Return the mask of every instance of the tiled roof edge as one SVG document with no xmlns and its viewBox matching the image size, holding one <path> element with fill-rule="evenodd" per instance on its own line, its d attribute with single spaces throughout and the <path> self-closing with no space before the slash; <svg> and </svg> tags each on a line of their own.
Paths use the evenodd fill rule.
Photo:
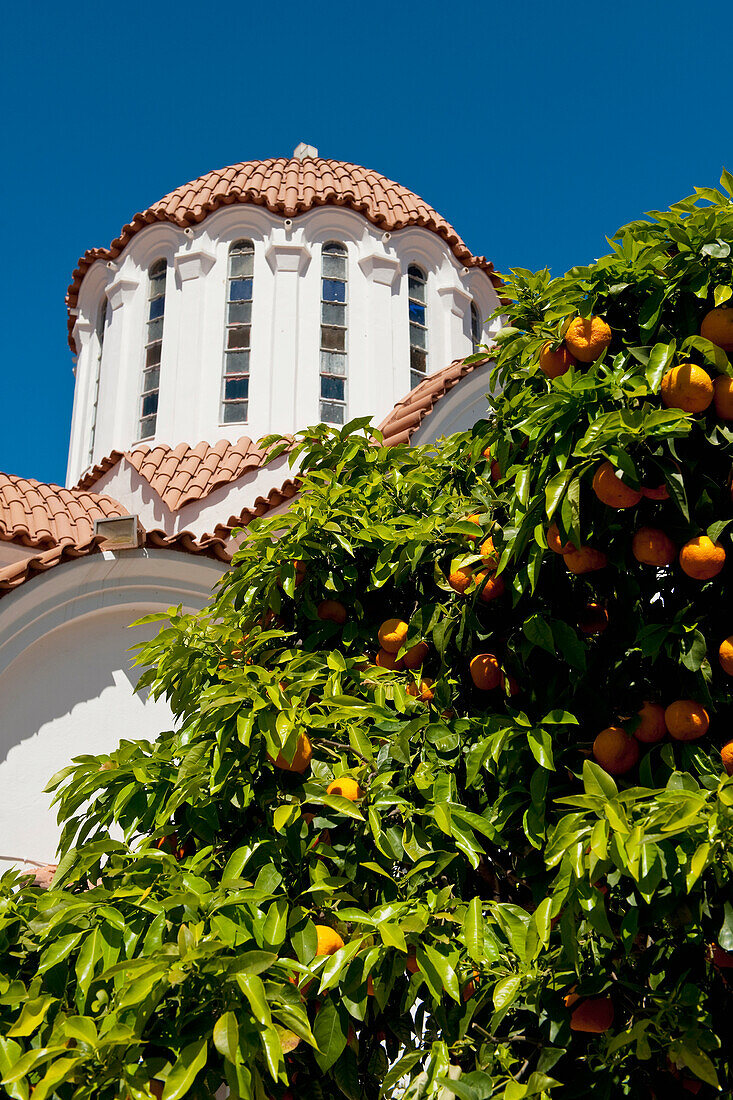
<svg viewBox="0 0 733 1100">
<path fill-rule="evenodd" d="M 395 446 L 409 443 L 414 433 L 439 400 L 443 397 L 464 378 L 478 368 L 491 360 L 490 352 L 479 360 L 469 363 L 464 360 L 456 360 L 443 369 L 428 377 L 398 402 L 378 427 L 383 435 L 383 446 Z"/>
</svg>

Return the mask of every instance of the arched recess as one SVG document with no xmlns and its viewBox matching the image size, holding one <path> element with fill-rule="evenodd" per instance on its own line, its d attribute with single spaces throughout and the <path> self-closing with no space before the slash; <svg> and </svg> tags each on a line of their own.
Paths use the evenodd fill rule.
<svg viewBox="0 0 733 1100">
<path fill-rule="evenodd" d="M 4 717 L 0 729 L 0 856 L 52 862 L 60 832 L 49 794 L 42 792 L 51 776 L 78 755 L 108 753 L 123 739 L 153 739 L 172 722 L 166 701 L 154 701 L 134 692 L 140 671 L 129 648 L 158 630 L 157 624 L 130 629 L 130 623 L 147 614 L 180 604 L 189 611 L 203 606 L 223 567 L 211 560 L 174 552 L 133 551 L 113 557 L 99 554 L 61 565 L 5 596 L 0 603 L 0 711 Z"/>
</svg>

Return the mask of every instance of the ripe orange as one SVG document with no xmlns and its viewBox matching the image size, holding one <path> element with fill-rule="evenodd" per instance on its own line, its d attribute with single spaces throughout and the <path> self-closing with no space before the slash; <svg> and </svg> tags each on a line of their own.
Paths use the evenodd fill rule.
<svg viewBox="0 0 733 1100">
<path fill-rule="evenodd" d="M 729 775 L 733 774 L 733 741 L 728 741 L 721 749 L 721 760 L 727 774 Z"/>
<path fill-rule="evenodd" d="M 333 780 L 327 788 L 327 793 L 337 795 L 345 798 L 351 801 L 355 801 L 363 797 L 363 792 L 355 779 L 347 776 L 343 776 L 338 779 Z"/>
<path fill-rule="evenodd" d="M 610 997 L 596 997 L 580 1001 L 571 1013 L 570 1027 L 571 1031 L 599 1034 L 606 1032 L 612 1025 L 614 1017 L 614 1006 Z"/>
<path fill-rule="evenodd" d="M 429 655 L 429 646 L 426 642 L 422 641 L 407 650 L 401 659 L 400 663 L 402 667 L 411 670 L 415 670 L 422 666 Z"/>
<path fill-rule="evenodd" d="M 378 639 L 381 647 L 388 652 L 396 654 L 404 643 L 408 632 L 408 624 L 402 620 L 396 618 L 392 618 L 383 622 L 378 632 Z"/>
<path fill-rule="evenodd" d="M 633 489 L 616 476 L 616 472 L 609 460 L 600 465 L 595 473 L 592 484 L 593 489 L 600 501 L 610 507 L 618 509 L 622 509 L 636 506 L 642 498 L 641 492 Z"/>
<path fill-rule="evenodd" d="M 502 674 L 496 656 L 490 653 L 482 653 L 477 655 L 471 660 L 469 668 L 471 678 L 475 686 L 480 690 L 492 690 L 500 686 Z"/>
<path fill-rule="evenodd" d="M 505 676 L 502 671 L 500 682 L 500 686 L 505 695 L 508 694 L 509 697 L 513 697 L 520 693 L 521 690 L 520 685 L 516 678 L 511 675 Z"/>
<path fill-rule="evenodd" d="M 667 730 L 665 722 L 665 708 L 660 704 L 649 701 L 644 701 L 642 707 L 638 712 L 640 719 L 640 723 L 633 732 L 633 736 L 640 742 L 648 744 L 656 743 L 662 740 L 666 734 Z"/>
<path fill-rule="evenodd" d="M 341 602 L 331 599 L 327 599 L 318 604 L 317 613 L 318 618 L 324 621 L 330 621 L 342 625 L 346 622 L 347 616 L 347 612 L 345 607 Z"/>
<path fill-rule="evenodd" d="M 729 636 L 720 643 L 719 650 L 719 662 L 724 672 L 729 676 L 733 676 L 733 636 Z"/>
<path fill-rule="evenodd" d="M 546 342 L 542 347 L 539 354 L 539 367 L 550 380 L 563 375 L 575 364 L 575 360 L 563 343 L 557 350 L 552 350 L 550 342 Z"/>
<path fill-rule="evenodd" d="M 277 758 L 273 762 L 271 757 L 268 758 L 280 769 L 288 772 L 301 774 L 305 772 L 310 765 L 312 757 L 312 746 L 308 737 L 305 733 L 301 733 L 298 738 L 296 749 L 293 759 L 289 762 L 282 752 L 279 753 Z"/>
<path fill-rule="evenodd" d="M 705 735 L 709 727 L 709 715 L 703 706 L 692 700 L 676 700 L 665 709 L 665 723 L 672 739 L 683 741 L 689 741 L 696 740 Z"/>
<path fill-rule="evenodd" d="M 331 955 L 344 946 L 344 942 L 341 936 L 333 929 L 329 926 L 316 924 L 317 942 L 316 956 Z"/>
<path fill-rule="evenodd" d="M 721 969 L 729 969 L 733 968 L 733 953 L 727 951 L 723 949 L 716 943 L 711 943 L 708 948 L 707 956 L 716 968 Z"/>
<path fill-rule="evenodd" d="M 593 754 L 599 765 L 611 775 L 622 775 L 630 770 L 637 764 L 639 757 L 639 749 L 637 741 L 622 728 L 612 726 L 601 731 L 595 739 L 593 746 Z"/>
<path fill-rule="evenodd" d="M 417 698 L 420 702 L 427 703 L 433 700 L 434 694 L 431 689 L 434 681 L 430 678 L 421 678 L 420 683 L 410 682 L 406 690 L 408 695 L 412 697 Z"/>
<path fill-rule="evenodd" d="M 491 458 L 491 450 L 490 446 L 487 446 L 482 453 L 486 460 L 491 462 L 490 475 L 492 482 L 497 482 L 502 477 L 502 472 L 497 460 Z"/>
<path fill-rule="evenodd" d="M 567 569 L 575 575 L 580 575 L 600 570 L 608 565 L 606 554 L 589 546 L 582 546 L 578 549 L 573 548 L 564 555 L 564 559 Z"/>
<path fill-rule="evenodd" d="M 733 420 L 733 378 L 727 375 L 720 375 L 715 379 L 713 384 L 714 392 L 714 402 L 716 413 L 721 420 L 728 421 Z"/>
<path fill-rule="evenodd" d="M 713 399 L 713 384 L 711 378 L 704 369 L 691 363 L 683 363 L 666 372 L 661 382 L 661 395 L 663 404 L 668 407 L 675 408 L 688 412 L 701 412 L 708 408 Z"/>
<path fill-rule="evenodd" d="M 725 551 L 720 543 L 713 543 L 707 535 L 694 537 L 682 546 L 679 555 L 679 562 L 682 569 L 691 578 L 699 580 L 708 580 L 720 573 L 724 566 L 726 557 Z"/>
<path fill-rule="evenodd" d="M 464 594 L 471 583 L 473 576 L 473 569 L 468 566 L 461 566 L 450 573 L 449 578 L 450 587 L 460 594 Z"/>
<path fill-rule="evenodd" d="M 662 568 L 668 566 L 674 562 L 677 554 L 676 546 L 665 532 L 656 528 L 642 527 L 634 535 L 632 541 L 632 554 L 640 563 Z"/>
<path fill-rule="evenodd" d="M 564 555 L 575 549 L 570 541 L 562 542 L 558 526 L 554 521 L 549 527 L 547 531 L 547 539 L 548 547 L 554 552 L 560 555 Z"/>
<path fill-rule="evenodd" d="M 733 352 L 733 307 L 726 306 L 716 308 L 707 313 L 702 322 L 699 334 L 728 353 Z"/>
<path fill-rule="evenodd" d="M 611 329 L 602 318 L 595 316 L 590 318 L 584 318 L 578 317 L 571 322 L 565 333 L 565 344 L 572 355 L 582 363 L 591 363 L 598 359 L 606 348 L 610 345 L 612 337 Z"/>
<path fill-rule="evenodd" d="M 482 602 L 489 602 L 502 596 L 505 592 L 505 583 L 502 576 L 496 576 L 489 570 L 481 570 L 475 577 L 477 587 L 484 586 L 480 590 L 480 598 Z"/>
<path fill-rule="evenodd" d="M 405 967 L 408 972 L 412 974 L 416 974 L 419 968 L 416 958 L 416 950 L 414 947 L 410 947 L 407 955 Z"/>
<path fill-rule="evenodd" d="M 493 540 L 490 536 L 481 544 L 480 553 L 483 564 L 491 571 L 495 571 L 498 567 L 499 557 L 494 548 Z"/>
<path fill-rule="evenodd" d="M 607 628 L 609 619 L 607 610 L 598 603 L 591 602 L 581 611 L 578 617 L 578 627 L 584 633 L 589 635 L 602 633 Z"/>
<path fill-rule="evenodd" d="M 395 653 L 391 653 L 384 649 L 380 649 L 377 654 L 375 659 L 375 663 L 378 667 L 386 669 L 391 671 L 396 670 L 400 670 L 404 668 L 404 658 L 398 660 Z"/>
<path fill-rule="evenodd" d="M 663 501 L 669 499 L 669 492 L 665 483 L 662 483 L 656 487 L 648 487 L 642 486 L 641 489 L 642 494 L 645 498 L 656 501 Z"/>
<path fill-rule="evenodd" d="M 476 984 L 480 977 L 480 972 L 476 969 L 474 969 L 471 977 L 467 982 L 462 991 L 462 1000 L 464 1003 L 474 997 L 476 990 Z"/>
<path fill-rule="evenodd" d="M 304 582 L 307 569 L 306 564 L 300 560 L 295 560 L 293 563 L 295 570 L 295 588 L 299 587 Z"/>
</svg>

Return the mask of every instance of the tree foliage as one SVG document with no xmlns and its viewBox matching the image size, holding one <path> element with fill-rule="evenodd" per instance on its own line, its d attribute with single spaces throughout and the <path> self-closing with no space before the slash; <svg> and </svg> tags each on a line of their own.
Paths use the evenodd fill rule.
<svg viewBox="0 0 733 1100">
<path fill-rule="evenodd" d="M 638 526 L 662 528 L 678 546 L 705 532 L 730 553 L 732 430 L 713 408 L 695 415 L 661 405 L 661 377 L 677 362 L 694 362 L 713 374 L 733 374 L 725 351 L 699 335 L 702 317 L 732 297 L 733 182 L 726 172 L 720 185 L 617 231 L 609 256 L 560 278 L 516 269 L 506 280 L 508 325 L 498 335 L 486 421 L 433 446 L 384 448 L 366 422 L 302 432 L 294 448 L 303 490 L 286 514 L 252 523 L 210 606 L 198 616 L 171 613 L 141 655 L 144 687 L 169 699 L 177 724 L 154 742 L 127 740 L 109 758 L 81 757 L 52 780 L 64 823 L 61 862 L 53 888 L 44 894 L 13 870 L 3 877 L 0 917 L 0 1066 L 5 1093 L 16 1100 L 144 1098 L 153 1080 L 165 1082 L 164 1100 L 211 1096 L 223 1082 L 241 1098 L 439 1098 L 644 1097 L 733 1090 L 727 1056 L 733 1017 L 727 970 L 733 945 L 733 784 L 719 759 L 733 716 L 730 681 L 718 664 L 717 646 L 732 633 L 730 565 L 708 582 L 640 563 L 630 550 Z M 701 740 L 642 744 L 639 766 L 615 779 L 592 758 L 593 739 L 609 725 L 633 732 L 642 702 L 681 699 L 702 703 L 712 721 Z M 613 338 L 603 356 L 550 381 L 537 366 L 541 347 L 560 343 L 570 317 L 605 317 Z M 668 498 L 617 511 L 596 499 L 592 476 L 608 460 L 632 488 L 666 486 Z M 422 671 L 376 666 L 378 628 L 391 617 L 410 624 L 400 655 L 422 641 L 429 647 Z M 577 577 L 546 541 L 553 520 L 562 539 L 603 551 L 607 567 Z M 571 1026 L 575 1006 L 611 1003 L 614 1019 L 594 1035 Z M 505 591 L 486 601 L 480 544 L 490 535 Z M 498 688 L 478 690 L 469 663 L 481 653 L 493 653 L 502 672 Z M 608 611 L 608 629 L 592 634 L 578 628 L 588 603 Z M 333 954 L 317 955 L 317 926 L 333 928 L 345 944 Z M 303 775 L 286 770 L 306 735 L 314 754 Z M 327 790 L 343 775 L 357 780 L 363 796 L 354 801 Z M 345 624 L 318 617 L 324 598 L 344 605 Z M 463 566 L 477 570 L 464 594 L 451 587 L 450 575 Z"/>
</svg>

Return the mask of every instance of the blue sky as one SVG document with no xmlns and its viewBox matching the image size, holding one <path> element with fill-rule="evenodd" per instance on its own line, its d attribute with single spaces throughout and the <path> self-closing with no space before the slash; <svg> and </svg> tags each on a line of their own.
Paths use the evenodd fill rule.
<svg viewBox="0 0 733 1100">
<path fill-rule="evenodd" d="M 243 160 L 289 155 L 300 140 L 316 145 L 323 156 L 365 164 L 413 189 L 451 221 L 475 253 L 486 253 L 499 269 L 550 266 L 555 274 L 606 252 L 605 235 L 649 209 L 663 207 L 700 185 L 716 185 L 724 165 L 733 171 L 731 38 L 733 14 L 725 3 L 629 2 L 432 2 L 302 3 L 206 5 L 185 0 L 175 3 L 13 5 L 4 18 L 0 83 L 4 108 L 2 207 L 4 342 L 3 430 L 0 434 L 0 470 L 63 483 L 73 390 L 72 363 L 66 340 L 64 293 L 78 257 L 88 247 L 108 244 L 134 213 L 206 170 Z"/>
</svg>

